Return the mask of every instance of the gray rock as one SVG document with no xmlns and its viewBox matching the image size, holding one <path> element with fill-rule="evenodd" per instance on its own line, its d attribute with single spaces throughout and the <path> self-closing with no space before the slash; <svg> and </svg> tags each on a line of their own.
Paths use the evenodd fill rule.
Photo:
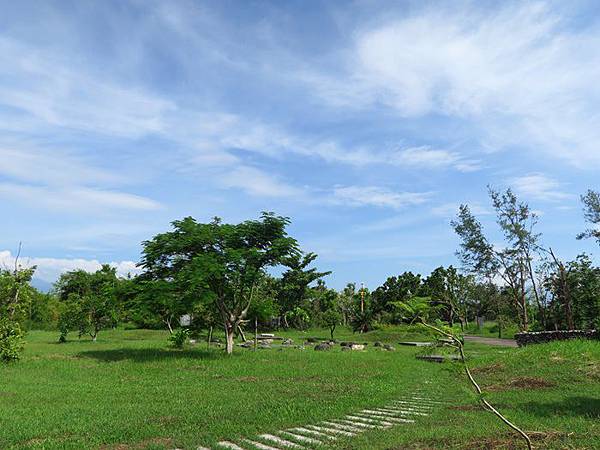
<svg viewBox="0 0 600 450">
<path fill-rule="evenodd" d="M 329 344 L 325 343 L 323 343 L 316 345 L 314 348 L 314 350 L 319 351 L 328 351 L 332 348 L 331 347 Z"/>
<path fill-rule="evenodd" d="M 282 343 L 282 345 L 293 345 L 294 343 L 293 339 L 289 338 L 288 339 L 284 339 Z"/>
<path fill-rule="evenodd" d="M 396 349 L 392 345 L 386 344 L 384 346 L 383 344 L 383 349 L 389 351 L 395 351 Z"/>
<path fill-rule="evenodd" d="M 373 344 L 375 348 L 376 347 L 381 347 L 384 345 L 381 342 L 377 341 Z"/>
</svg>

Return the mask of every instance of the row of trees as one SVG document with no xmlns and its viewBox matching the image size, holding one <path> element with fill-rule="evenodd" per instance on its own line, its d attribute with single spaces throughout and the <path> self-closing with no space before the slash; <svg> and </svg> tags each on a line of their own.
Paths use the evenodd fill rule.
<svg viewBox="0 0 600 450">
<path fill-rule="evenodd" d="M 349 284 L 339 292 L 327 287 L 323 279 L 330 272 L 320 272 L 314 266 L 316 254 L 302 252 L 296 240 L 287 234 L 289 219 L 264 212 L 259 219 L 228 225 L 217 218 L 208 223 L 200 223 L 190 217 L 173 222 L 171 230 L 144 242 L 139 276 L 119 278 L 114 268 L 106 265 L 94 273 L 77 270 L 62 274 L 51 294 L 39 293 L 29 285 L 36 268 L 22 268 L 17 262 L 14 268 L 0 270 L 0 358 L 7 360 L 16 358 L 22 345 L 23 329 L 39 326 L 59 328 L 62 342 L 72 332 L 95 339 L 101 330 L 125 322 L 148 328 L 167 328 L 172 334 L 180 325 L 180 318 L 186 314 L 191 318 L 190 331 L 220 327 L 225 332 L 228 352 L 232 353 L 235 336 L 245 339 L 244 330 L 255 323 L 268 327 L 292 327 L 303 329 L 313 326 L 328 326 L 332 337 L 337 325 L 349 325 L 356 331 L 366 331 L 380 324 L 405 322 L 406 304 L 416 300 L 434 307 L 434 318 L 462 328 L 481 317 L 497 320 L 499 331 L 512 320 L 522 329 L 594 328 L 600 325 L 600 269 L 594 266 L 589 256 L 582 254 L 572 261 L 562 261 L 553 249 L 544 245 L 536 229 L 538 218 L 526 203 L 520 201 L 511 190 L 500 192 L 490 189 L 490 198 L 504 243 L 493 243 L 467 205 L 462 205 L 452 225 L 461 241 L 458 254 L 462 268 L 439 267 L 426 277 L 408 272 L 388 278 L 381 286 L 372 291 Z M 600 240 L 600 194 L 590 191 L 583 197 L 585 218 L 592 226 L 578 237 Z M 280 268 L 281 277 L 273 277 L 272 268 Z"/>
</svg>

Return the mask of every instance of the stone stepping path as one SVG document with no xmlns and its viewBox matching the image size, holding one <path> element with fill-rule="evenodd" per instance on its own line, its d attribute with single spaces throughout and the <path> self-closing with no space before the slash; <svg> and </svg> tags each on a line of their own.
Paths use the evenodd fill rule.
<svg viewBox="0 0 600 450">
<path fill-rule="evenodd" d="M 441 406 L 446 403 L 425 397 L 421 392 L 417 391 L 396 400 L 390 401 L 387 405 L 377 408 L 369 408 L 356 412 L 348 414 L 342 418 L 322 421 L 314 425 L 308 425 L 290 428 L 269 434 L 261 434 L 255 437 L 233 441 L 224 440 L 219 442 L 211 449 L 206 447 L 198 446 L 196 450 L 307 450 L 317 448 L 327 448 L 328 444 L 340 438 L 350 438 L 366 431 L 390 428 L 394 426 L 413 424 L 420 418 L 428 415 L 433 409 Z"/>
</svg>

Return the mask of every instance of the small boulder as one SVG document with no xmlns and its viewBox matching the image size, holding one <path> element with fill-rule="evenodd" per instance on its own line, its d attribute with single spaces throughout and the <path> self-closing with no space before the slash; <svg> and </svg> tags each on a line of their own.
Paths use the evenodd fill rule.
<svg viewBox="0 0 600 450">
<path fill-rule="evenodd" d="M 377 341 L 375 342 L 374 342 L 373 346 L 376 347 L 381 347 L 384 345 L 381 342 Z"/>
<path fill-rule="evenodd" d="M 314 348 L 314 350 L 319 351 L 327 351 L 331 349 L 331 347 L 329 344 L 325 343 L 323 343 L 316 345 Z"/>
<path fill-rule="evenodd" d="M 383 344 L 383 349 L 387 351 L 395 351 L 396 349 L 392 345 L 386 344 L 384 346 Z"/>
<path fill-rule="evenodd" d="M 294 343 L 293 339 L 289 338 L 282 340 L 282 345 L 293 345 Z"/>
<path fill-rule="evenodd" d="M 365 345 L 361 344 L 354 344 L 349 347 L 349 348 L 354 351 L 361 351 L 365 349 Z"/>
</svg>

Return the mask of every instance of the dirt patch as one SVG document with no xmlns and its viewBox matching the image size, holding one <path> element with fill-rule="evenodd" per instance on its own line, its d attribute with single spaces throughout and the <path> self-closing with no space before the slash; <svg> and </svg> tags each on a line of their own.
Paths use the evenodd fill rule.
<svg viewBox="0 0 600 450">
<path fill-rule="evenodd" d="M 542 378 L 536 377 L 519 377 L 514 379 L 504 384 L 489 385 L 491 386 L 486 387 L 486 390 L 494 392 L 504 391 L 512 389 L 523 389 L 532 390 L 554 388 L 556 384 Z"/>
<path fill-rule="evenodd" d="M 509 435 L 504 433 L 496 437 L 483 438 L 466 443 L 461 447 L 456 447 L 464 450 L 520 450 L 524 448 L 524 440 L 518 435 Z M 556 432 L 529 432 L 528 434 L 535 448 L 547 448 L 552 442 L 571 435 L 571 434 Z"/>
<path fill-rule="evenodd" d="M 0 391 L 0 397 L 15 397 L 16 395 L 15 393 L 9 392 L 4 392 Z"/>
<path fill-rule="evenodd" d="M 485 366 L 472 368 L 471 371 L 474 374 L 492 374 L 504 370 L 505 366 L 504 364 L 500 363 L 496 363 Z"/>
<path fill-rule="evenodd" d="M 593 362 L 588 362 L 587 364 L 582 367 L 578 368 L 578 372 L 582 373 L 583 375 L 595 380 L 600 380 L 600 363 L 595 361 Z"/>
<path fill-rule="evenodd" d="M 259 378 L 254 376 L 244 376 L 242 377 L 238 377 L 234 379 L 235 381 L 240 382 L 258 382 L 259 380 Z"/>
<path fill-rule="evenodd" d="M 480 405 L 458 405 L 456 406 L 452 406 L 447 409 L 453 410 L 464 411 L 480 411 L 484 408 Z"/>
</svg>

